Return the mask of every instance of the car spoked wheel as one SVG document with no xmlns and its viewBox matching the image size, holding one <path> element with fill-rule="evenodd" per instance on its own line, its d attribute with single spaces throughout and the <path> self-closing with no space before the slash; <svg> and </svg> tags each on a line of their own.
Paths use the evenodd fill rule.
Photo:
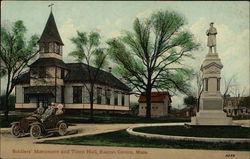
<svg viewBox="0 0 250 159">
<path fill-rule="evenodd" d="M 21 135 L 21 130 L 19 125 L 18 124 L 14 124 L 13 126 L 12 124 L 11 130 L 11 134 L 16 137 L 20 137 Z"/>
<path fill-rule="evenodd" d="M 35 138 L 39 138 L 42 134 L 41 126 L 37 125 L 32 125 L 30 129 L 30 133 L 31 137 Z"/>
<path fill-rule="evenodd" d="M 64 135 L 67 133 L 67 124 L 63 122 L 61 123 L 60 123 L 58 128 L 59 130 L 58 131 L 59 135 L 63 136 Z"/>
</svg>

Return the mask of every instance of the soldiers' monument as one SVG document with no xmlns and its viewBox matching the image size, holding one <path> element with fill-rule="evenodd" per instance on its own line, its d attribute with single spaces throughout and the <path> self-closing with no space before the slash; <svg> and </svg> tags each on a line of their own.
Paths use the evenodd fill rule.
<svg viewBox="0 0 250 159">
<path fill-rule="evenodd" d="M 201 66 L 203 85 L 203 91 L 201 95 L 200 102 L 200 107 L 199 111 L 196 116 L 191 118 L 191 125 L 232 125 L 232 119 L 226 116 L 226 113 L 223 112 L 223 100 L 220 91 L 220 80 L 221 76 L 220 76 L 223 66 L 216 50 L 216 37 L 217 31 L 215 27 L 213 27 L 213 23 L 210 23 L 210 27 L 207 31 L 206 34 L 208 37 L 207 46 L 209 47 L 209 51 L 205 58 L 202 65 Z"/>
</svg>

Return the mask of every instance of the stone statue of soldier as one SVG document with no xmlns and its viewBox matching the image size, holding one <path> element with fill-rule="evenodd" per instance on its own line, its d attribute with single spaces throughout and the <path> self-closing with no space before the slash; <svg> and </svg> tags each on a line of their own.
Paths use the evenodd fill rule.
<svg viewBox="0 0 250 159">
<path fill-rule="evenodd" d="M 210 24 L 210 28 L 206 31 L 206 35 L 208 36 L 207 46 L 209 47 L 209 53 L 212 53 L 212 48 L 214 48 L 214 53 L 217 53 L 216 48 L 216 37 L 217 31 L 215 27 L 213 27 L 213 23 L 214 24 L 212 21 Z"/>
</svg>

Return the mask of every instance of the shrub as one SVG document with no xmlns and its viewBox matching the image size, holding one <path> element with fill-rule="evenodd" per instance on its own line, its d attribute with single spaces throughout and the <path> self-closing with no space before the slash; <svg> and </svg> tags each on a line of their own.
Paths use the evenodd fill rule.
<svg viewBox="0 0 250 159">
<path fill-rule="evenodd" d="M 14 95 L 10 95 L 9 98 L 9 110 L 15 110 L 15 108 L 16 96 Z M 0 96 L 0 110 L 4 110 L 5 106 L 5 102 L 6 104 L 5 99 L 5 95 L 1 95 L 3 96 Z"/>
</svg>

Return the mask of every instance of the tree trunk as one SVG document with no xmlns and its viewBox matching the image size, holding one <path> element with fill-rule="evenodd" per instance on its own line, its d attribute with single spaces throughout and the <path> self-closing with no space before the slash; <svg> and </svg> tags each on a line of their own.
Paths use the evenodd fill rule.
<svg viewBox="0 0 250 159">
<path fill-rule="evenodd" d="M 4 116 L 4 120 L 8 121 L 9 106 L 9 96 L 11 92 L 10 90 L 9 92 L 10 84 L 10 80 L 11 76 L 10 71 L 8 71 L 7 82 L 7 86 L 5 96 L 6 94 L 5 99 L 5 109 Z"/>
<path fill-rule="evenodd" d="M 9 105 L 9 94 L 7 93 L 5 97 L 5 106 L 4 119 L 6 121 L 8 121 Z"/>
<path fill-rule="evenodd" d="M 146 105 L 147 103 L 146 108 L 147 108 L 146 111 L 146 117 L 147 119 L 151 119 L 151 89 L 148 89 L 146 92 Z"/>
<path fill-rule="evenodd" d="M 199 112 L 200 102 L 200 95 L 197 100 L 197 112 Z"/>
<path fill-rule="evenodd" d="M 200 100 L 202 91 L 201 91 L 198 96 L 197 103 L 197 112 L 199 112 L 200 108 Z"/>
</svg>

